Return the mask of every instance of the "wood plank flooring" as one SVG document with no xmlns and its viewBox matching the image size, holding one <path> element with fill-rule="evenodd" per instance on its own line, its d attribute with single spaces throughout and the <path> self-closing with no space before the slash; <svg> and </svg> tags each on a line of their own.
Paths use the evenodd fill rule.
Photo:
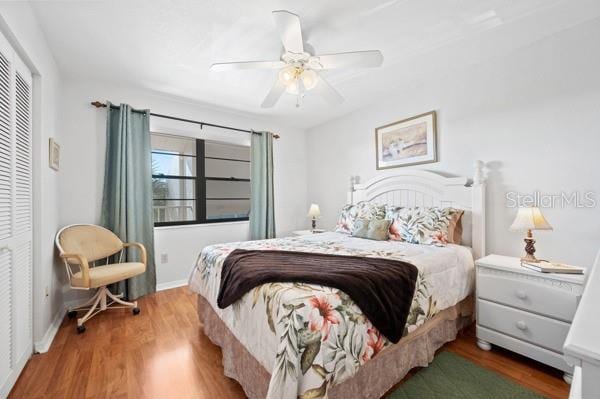
<svg viewBox="0 0 600 399">
<path fill-rule="evenodd" d="M 196 297 L 185 287 L 155 293 L 140 300 L 141 314 L 134 317 L 128 310 L 115 310 L 100 314 L 86 324 L 87 330 L 84 334 L 76 335 L 74 320 L 65 319 L 49 351 L 32 357 L 8 398 L 157 398 L 201 398 L 212 399 L 245 397 L 240 385 L 223 375 L 220 350 L 203 333 L 196 312 Z M 441 349 L 454 352 L 550 398 L 568 398 L 568 386 L 563 381 L 560 372 L 520 356 L 495 348 L 490 352 L 480 351 L 475 344 L 474 329 L 469 328 L 455 341 L 446 345 Z"/>
</svg>

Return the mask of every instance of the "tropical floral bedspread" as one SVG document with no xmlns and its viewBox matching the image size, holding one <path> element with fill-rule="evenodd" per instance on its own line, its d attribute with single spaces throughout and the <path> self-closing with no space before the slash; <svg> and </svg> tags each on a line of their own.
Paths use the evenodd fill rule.
<svg viewBox="0 0 600 399">
<path fill-rule="evenodd" d="M 452 306 L 468 296 L 473 289 L 474 265 L 470 248 L 454 245 L 441 247 L 403 243 L 394 241 L 371 241 L 339 233 L 328 233 L 307 236 L 214 245 L 204 248 L 190 277 L 190 288 L 206 298 L 234 335 L 245 347 L 271 374 L 268 399 L 287 398 L 313 399 L 326 397 L 328 387 L 339 383 L 355 374 L 359 367 L 393 344 L 377 331 L 350 298 L 338 289 L 302 283 L 269 283 L 253 289 L 241 299 L 226 309 L 219 309 L 216 304 L 219 289 L 221 268 L 224 260 L 230 252 L 237 248 L 260 250 L 283 250 L 397 259 L 409 262 L 419 269 L 416 290 L 404 334 L 412 332 L 439 311 Z"/>
</svg>

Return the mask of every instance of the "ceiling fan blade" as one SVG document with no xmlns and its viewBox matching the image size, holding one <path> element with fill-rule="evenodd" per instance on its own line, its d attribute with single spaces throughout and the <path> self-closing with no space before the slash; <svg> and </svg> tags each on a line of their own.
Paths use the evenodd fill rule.
<svg viewBox="0 0 600 399">
<path fill-rule="evenodd" d="M 284 67 L 286 64 L 282 61 L 249 61 L 247 62 L 238 62 L 216 63 L 211 65 L 210 70 L 213 71 L 226 71 L 235 70 L 258 69 L 276 69 Z"/>
<path fill-rule="evenodd" d="M 263 101 L 261 105 L 262 108 L 270 108 L 274 106 L 277 102 L 285 90 L 285 86 L 281 83 L 279 79 L 276 79 L 276 81 Z"/>
<path fill-rule="evenodd" d="M 301 27 L 299 16 L 284 10 L 272 11 L 275 23 L 281 37 L 282 42 L 285 49 L 288 52 L 300 54 L 304 52 L 304 48 Z"/>
<path fill-rule="evenodd" d="M 315 86 L 311 91 L 321 96 L 329 103 L 333 105 L 337 105 L 344 102 L 344 98 L 340 95 L 338 91 L 333 88 L 326 80 L 319 75 L 317 75 L 317 82 Z"/>
<path fill-rule="evenodd" d="M 329 69 L 349 67 L 357 67 L 361 68 L 378 67 L 382 65 L 383 61 L 383 54 L 378 50 L 371 50 L 369 51 L 363 51 L 340 53 L 317 55 L 310 58 L 309 63 L 310 66 L 315 69 Z"/>
</svg>

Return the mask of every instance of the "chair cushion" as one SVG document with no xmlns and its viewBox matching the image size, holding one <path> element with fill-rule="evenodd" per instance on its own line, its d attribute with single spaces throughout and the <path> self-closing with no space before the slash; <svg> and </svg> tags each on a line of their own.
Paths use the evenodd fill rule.
<svg viewBox="0 0 600 399">
<path fill-rule="evenodd" d="M 90 262 L 105 258 L 118 252 L 123 249 L 123 243 L 114 233 L 107 229 L 100 226 L 90 225 L 74 225 L 66 228 L 60 233 L 59 242 L 62 247 L 63 252 L 81 254 Z M 71 264 L 78 264 L 74 259 L 70 259 Z"/>
<path fill-rule="evenodd" d="M 124 280 L 131 277 L 144 273 L 146 268 L 145 263 L 129 262 L 128 263 L 112 264 L 101 266 L 91 267 L 89 271 L 90 280 L 90 284 L 89 288 L 96 288 Z M 71 283 L 73 286 L 84 287 L 81 270 L 72 276 Z"/>
</svg>

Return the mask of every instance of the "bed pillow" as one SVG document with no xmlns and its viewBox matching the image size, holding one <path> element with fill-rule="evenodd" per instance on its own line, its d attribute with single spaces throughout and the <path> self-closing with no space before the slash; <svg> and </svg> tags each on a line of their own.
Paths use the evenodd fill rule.
<svg viewBox="0 0 600 399">
<path fill-rule="evenodd" d="M 454 244 L 461 245 L 462 241 L 462 235 L 463 231 L 462 222 L 462 218 L 465 211 L 456 209 L 451 218 L 448 228 L 448 242 Z"/>
<path fill-rule="evenodd" d="M 395 219 L 392 219 L 388 230 L 388 239 L 392 241 L 403 241 L 403 238 L 401 232 L 402 227 L 402 223 L 397 219 L 393 218 Z"/>
<path fill-rule="evenodd" d="M 396 241 L 403 241 L 402 236 L 400 232 L 401 224 L 398 218 L 398 213 L 401 211 L 402 207 L 386 205 L 386 214 L 385 219 L 390 220 L 391 222 L 389 227 L 388 236 L 389 240 Z"/>
<path fill-rule="evenodd" d="M 351 204 L 346 204 L 340 212 L 340 215 L 337 222 L 335 232 L 347 234 L 352 234 L 353 226 L 357 216 L 356 206 Z"/>
<path fill-rule="evenodd" d="M 449 242 L 448 237 L 448 231 L 451 221 L 456 213 L 463 212 L 454 208 L 424 207 L 417 207 L 413 208 L 403 208 L 399 211 L 395 220 L 397 222 L 395 226 L 403 241 L 418 244 L 426 244 L 445 245 Z"/>
<path fill-rule="evenodd" d="M 357 219 L 353 227 L 352 236 L 355 237 L 381 241 L 388 240 L 388 232 L 391 221 L 384 219 L 369 219 L 361 218 Z"/>
<path fill-rule="evenodd" d="M 386 205 L 380 205 L 373 203 L 365 201 L 361 201 L 356 204 L 357 212 L 357 217 L 367 219 L 378 219 L 380 220 L 385 219 L 386 213 Z"/>
<path fill-rule="evenodd" d="M 370 221 L 369 219 L 365 219 L 359 218 L 354 223 L 351 234 L 353 236 L 361 238 L 367 238 L 369 229 L 369 225 Z"/>
<path fill-rule="evenodd" d="M 351 204 L 345 205 L 342 209 L 339 216 L 335 231 L 341 233 L 348 234 L 352 234 L 354 224 L 357 219 L 384 219 L 386 215 L 385 206 L 372 203 L 365 201 L 361 201 L 355 205 Z"/>
<path fill-rule="evenodd" d="M 383 219 L 372 219 L 369 224 L 368 233 L 367 238 L 373 240 L 384 241 L 388 240 L 389 236 L 389 227 L 391 223 L 391 220 Z"/>
</svg>

